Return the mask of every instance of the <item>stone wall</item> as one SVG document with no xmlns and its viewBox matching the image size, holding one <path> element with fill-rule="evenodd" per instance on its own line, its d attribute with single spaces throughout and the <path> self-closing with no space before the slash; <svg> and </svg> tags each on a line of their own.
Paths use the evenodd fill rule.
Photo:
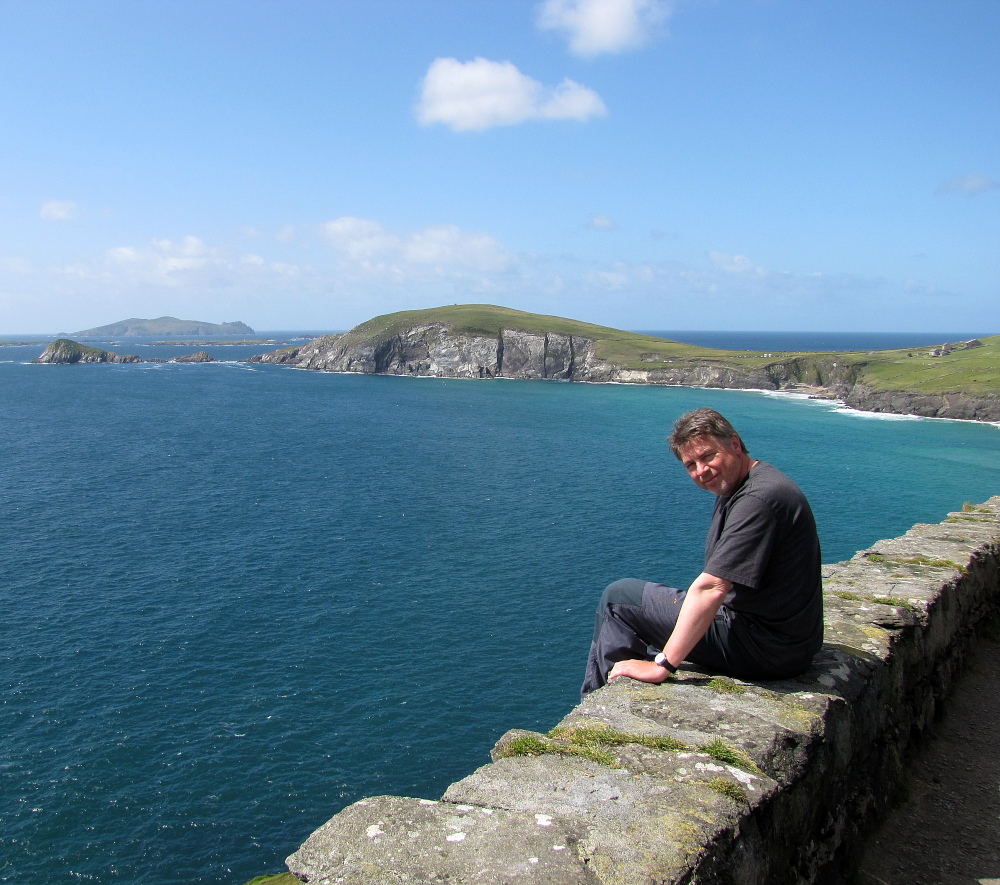
<svg viewBox="0 0 1000 885">
<path fill-rule="evenodd" d="M 441 801 L 385 796 L 363 799 L 332 817 L 288 859 L 289 870 L 308 883 L 429 883 L 643 885 L 679 883 L 806 883 L 830 879 L 833 869 L 850 865 L 865 830 L 890 804 L 911 750 L 935 715 L 974 640 L 975 627 L 996 614 L 1000 603 L 1000 496 L 952 515 L 939 525 L 916 525 L 902 537 L 881 541 L 848 561 L 824 567 L 826 642 L 812 669 L 797 680 L 753 684 L 685 668 L 658 687 L 622 678 L 592 694 L 546 735 L 513 730 L 499 740 L 490 763 L 449 787 Z"/>
</svg>

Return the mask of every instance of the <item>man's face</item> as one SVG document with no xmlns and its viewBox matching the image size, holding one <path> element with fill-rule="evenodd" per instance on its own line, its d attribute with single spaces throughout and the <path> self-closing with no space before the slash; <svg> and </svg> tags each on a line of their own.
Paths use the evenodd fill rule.
<svg viewBox="0 0 1000 885">
<path fill-rule="evenodd" d="M 736 436 L 727 441 L 711 436 L 701 436 L 693 439 L 686 445 L 680 448 L 681 460 L 694 482 L 701 488 L 723 497 L 728 497 L 732 495 L 745 477 L 750 463 L 749 457 L 743 452 L 740 442 Z"/>
</svg>

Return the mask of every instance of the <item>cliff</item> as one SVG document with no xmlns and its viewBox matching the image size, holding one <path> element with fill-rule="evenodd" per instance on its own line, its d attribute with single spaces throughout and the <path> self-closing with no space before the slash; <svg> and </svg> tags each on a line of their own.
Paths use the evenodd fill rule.
<svg viewBox="0 0 1000 885">
<path fill-rule="evenodd" d="M 776 354 L 714 350 L 556 317 L 534 315 L 488 305 L 458 305 L 453 307 L 391 314 L 371 320 L 346 333 L 321 337 L 303 346 L 278 350 L 251 358 L 252 362 L 286 365 L 310 370 L 464 378 L 511 378 L 802 391 L 829 398 L 839 398 L 852 408 L 929 416 L 1000 421 L 1000 337 L 918 352 L 904 350 L 869 353 L 808 353 Z"/>
<path fill-rule="evenodd" d="M 42 354 L 32 362 L 37 363 L 60 364 L 91 363 L 137 363 L 142 361 L 138 356 L 128 355 L 119 355 L 113 352 L 83 345 L 68 339 L 58 339 L 48 346 Z"/>
<path fill-rule="evenodd" d="M 687 665 L 662 686 L 622 679 L 591 694 L 546 735 L 516 730 L 501 737 L 492 754 L 493 761 L 449 787 L 440 801 L 380 795 L 353 803 L 317 830 L 288 860 L 288 868 L 304 882 L 374 885 L 392 881 L 569 885 L 717 885 L 796 885 L 849 875 L 867 827 L 886 810 L 902 782 L 908 755 L 938 711 L 975 638 L 975 630 L 1000 613 L 1000 496 L 978 506 L 967 505 L 938 525 L 916 525 L 902 537 L 880 541 L 848 561 L 823 567 L 827 638 L 811 669 L 794 681 L 755 683 L 714 676 Z"/>
</svg>

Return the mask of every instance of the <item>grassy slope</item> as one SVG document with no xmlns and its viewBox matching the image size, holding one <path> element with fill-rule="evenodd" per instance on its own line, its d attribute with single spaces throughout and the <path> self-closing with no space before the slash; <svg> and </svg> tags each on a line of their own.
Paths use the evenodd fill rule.
<svg viewBox="0 0 1000 885">
<path fill-rule="evenodd" d="M 925 393 L 944 393 L 959 392 L 976 395 L 1000 393 L 1000 335 L 981 339 L 983 347 L 957 351 L 938 357 L 929 356 L 930 347 L 907 350 L 880 351 L 874 356 L 851 354 L 846 356 L 859 357 L 868 363 L 861 371 L 859 379 L 878 389 L 894 389 Z"/>
<path fill-rule="evenodd" d="M 53 349 L 58 349 L 63 356 L 93 357 L 97 357 L 109 351 L 102 350 L 102 349 L 80 344 L 70 339 L 62 338 L 53 342 L 49 347 Z"/>
<path fill-rule="evenodd" d="M 930 348 L 868 352 L 811 353 L 734 351 L 715 350 L 558 317 L 533 314 L 490 305 L 470 304 L 400 312 L 373 318 L 347 334 L 352 337 L 382 340 L 415 324 L 428 323 L 446 323 L 456 332 L 497 335 L 501 329 L 571 334 L 595 339 L 598 356 L 625 368 L 648 369 L 667 362 L 677 365 L 709 363 L 747 370 L 797 357 L 800 361 L 825 360 L 856 366 L 858 379 L 878 390 L 894 389 L 926 393 L 961 392 L 971 394 L 1000 394 L 1000 335 L 982 339 L 984 347 L 958 351 L 941 357 L 929 357 Z"/>
</svg>

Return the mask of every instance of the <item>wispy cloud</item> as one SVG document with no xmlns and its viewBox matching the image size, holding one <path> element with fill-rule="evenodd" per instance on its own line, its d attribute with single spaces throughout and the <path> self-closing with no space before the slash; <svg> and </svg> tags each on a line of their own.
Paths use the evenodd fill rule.
<svg viewBox="0 0 1000 885">
<path fill-rule="evenodd" d="M 617 224 L 611 218 L 606 215 L 600 214 L 596 214 L 591 217 L 587 223 L 587 227 L 594 230 L 605 231 L 611 231 L 617 229 Z"/>
<path fill-rule="evenodd" d="M 77 204 L 71 201 L 59 200 L 51 200 L 41 204 L 39 211 L 39 217 L 46 220 L 59 221 L 69 220 L 75 218 L 78 213 L 78 208 Z"/>
<path fill-rule="evenodd" d="M 963 193 L 972 196 L 1000 188 L 1000 183 L 984 174 L 979 172 L 975 172 L 949 180 L 938 188 L 938 194 L 953 192 Z"/>
<path fill-rule="evenodd" d="M 376 220 L 346 216 L 324 223 L 320 229 L 322 237 L 341 257 L 343 268 L 368 276 L 389 277 L 401 280 L 411 277 L 425 278 L 429 275 L 439 277 L 472 273 L 485 274 L 505 273 L 513 266 L 515 259 L 498 240 L 486 233 L 464 231 L 453 225 L 431 226 L 412 232 L 391 232 Z"/>
<path fill-rule="evenodd" d="M 108 249 L 96 260 L 62 267 L 57 270 L 63 277 L 103 282 L 109 285 L 165 288 L 172 289 L 226 289 L 238 287 L 250 279 L 275 281 L 297 276 L 300 270 L 296 265 L 267 261 L 258 254 L 210 246 L 197 237 L 189 235 L 178 241 L 162 238 L 150 240 L 145 246 L 121 246 Z"/>
<path fill-rule="evenodd" d="M 430 66 L 423 80 L 421 96 L 416 109 L 418 121 L 425 126 L 437 123 L 445 124 L 455 131 L 483 131 L 493 127 L 514 125 L 530 120 L 548 120 L 571 119 L 583 121 L 608 113 L 606 107 L 596 92 L 567 78 L 554 88 L 546 88 L 541 83 L 522 73 L 510 61 L 500 62 L 479 58 L 463 63 L 454 58 L 438 58 Z"/>
<path fill-rule="evenodd" d="M 539 9 L 538 24 L 541 29 L 563 32 L 568 37 L 570 49 L 575 55 L 591 57 L 606 53 L 617 53 L 638 47 L 646 43 L 668 19 L 672 11 L 672 4 L 663 0 L 545 0 Z"/>
<path fill-rule="evenodd" d="M 729 254 L 717 251 L 710 251 L 708 255 L 709 259 L 714 266 L 725 273 L 731 275 L 764 277 L 768 275 L 768 271 L 764 268 L 757 265 L 746 256 Z"/>
</svg>

